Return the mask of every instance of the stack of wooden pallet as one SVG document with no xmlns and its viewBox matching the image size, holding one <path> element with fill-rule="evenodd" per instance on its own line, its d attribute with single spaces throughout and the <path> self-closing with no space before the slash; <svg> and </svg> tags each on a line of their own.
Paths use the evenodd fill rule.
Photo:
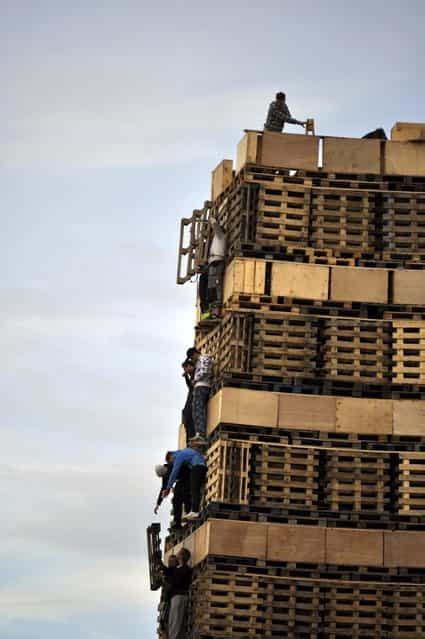
<svg viewBox="0 0 425 639">
<path fill-rule="evenodd" d="M 425 147 L 411 139 L 422 134 L 425 125 L 395 125 L 392 141 L 359 140 L 248 132 L 239 145 L 235 171 L 227 159 L 213 173 L 212 199 L 192 218 L 195 226 L 212 212 L 226 231 L 228 251 L 225 274 L 222 315 L 218 321 L 199 321 L 196 330 L 196 347 L 214 357 L 214 386 L 208 412 L 207 479 L 201 519 L 166 539 L 166 551 L 175 552 L 183 545 L 191 550 L 195 572 L 191 598 L 188 638 L 195 639 L 218 637 L 331 638 L 360 637 L 413 639 L 425 636 Z M 208 237 L 194 228 L 187 252 L 192 270 L 178 275 L 182 283 L 199 269 L 196 256 L 207 254 Z"/>
</svg>

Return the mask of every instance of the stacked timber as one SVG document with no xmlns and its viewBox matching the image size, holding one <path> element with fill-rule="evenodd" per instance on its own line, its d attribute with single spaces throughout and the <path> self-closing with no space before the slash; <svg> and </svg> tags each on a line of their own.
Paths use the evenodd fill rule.
<svg viewBox="0 0 425 639">
<path fill-rule="evenodd" d="M 425 637 L 425 148 L 423 141 L 425 125 L 397 123 L 390 141 L 336 138 L 248 131 L 238 146 L 236 165 L 225 159 L 213 173 L 211 200 L 182 223 L 178 279 L 182 284 L 198 272 L 208 252 L 207 219 L 212 213 L 226 232 L 228 252 L 225 271 L 222 315 L 217 321 L 197 319 L 196 346 L 214 358 L 214 385 L 208 411 L 207 479 L 201 519 L 166 539 L 166 551 L 175 552 L 183 545 L 191 550 L 195 572 L 192 589 L 188 638 L 233 637 L 318 638 L 366 637 L 411 639 Z"/>
</svg>

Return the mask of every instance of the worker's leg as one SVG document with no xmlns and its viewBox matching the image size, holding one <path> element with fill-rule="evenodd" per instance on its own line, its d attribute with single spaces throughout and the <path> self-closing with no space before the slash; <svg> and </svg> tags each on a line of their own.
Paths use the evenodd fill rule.
<svg viewBox="0 0 425 639">
<path fill-rule="evenodd" d="M 181 481 L 182 485 L 182 491 L 184 510 L 187 515 L 191 510 L 191 490 L 190 473 L 187 473 Z"/>
<path fill-rule="evenodd" d="M 200 386 L 194 388 L 193 395 L 193 419 L 195 431 L 205 438 L 206 436 L 207 407 L 210 391 L 209 387 L 204 386 Z"/>
<path fill-rule="evenodd" d="M 189 392 L 187 398 L 186 403 L 182 412 L 182 420 L 185 428 L 186 434 L 186 443 L 194 436 L 195 432 L 192 410 L 193 398 L 193 392 Z"/>
<path fill-rule="evenodd" d="M 202 487 L 205 481 L 206 473 L 206 466 L 201 465 L 197 465 L 192 467 L 191 472 L 191 506 L 192 512 L 199 512 L 200 508 L 201 496 Z"/>
<path fill-rule="evenodd" d="M 186 639 L 186 618 L 188 603 L 188 595 L 174 595 L 171 600 L 169 613 L 168 630 L 169 639 Z"/>
<path fill-rule="evenodd" d="M 173 508 L 174 527 L 180 527 L 182 522 L 182 510 L 183 506 L 184 494 L 184 482 L 178 480 L 175 485 L 174 490 L 172 502 Z"/>
<path fill-rule="evenodd" d="M 198 291 L 200 306 L 201 313 L 206 313 L 208 310 L 208 284 L 209 280 L 208 271 L 206 270 L 201 273 L 199 278 L 199 282 Z"/>
</svg>

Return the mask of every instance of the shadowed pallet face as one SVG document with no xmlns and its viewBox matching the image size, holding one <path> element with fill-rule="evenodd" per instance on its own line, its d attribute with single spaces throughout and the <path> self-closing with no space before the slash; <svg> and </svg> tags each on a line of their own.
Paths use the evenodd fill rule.
<svg viewBox="0 0 425 639">
<path fill-rule="evenodd" d="M 237 441 L 230 439 L 218 439 L 208 451 L 207 458 L 208 467 L 206 493 L 206 502 L 220 502 L 278 509 L 300 509 L 304 514 L 309 511 L 312 518 L 329 513 L 356 513 L 376 516 L 376 522 L 385 513 L 396 518 L 401 515 L 425 516 L 425 453 L 405 452 L 373 452 L 315 447 L 301 447 L 252 441 Z"/>
<path fill-rule="evenodd" d="M 410 260 L 413 254 L 419 255 L 425 251 L 425 193 L 415 192 L 396 192 L 385 189 L 385 183 L 330 179 L 316 174 L 289 176 L 288 172 L 268 170 L 260 167 L 246 167 L 213 206 L 213 211 L 226 229 L 230 254 L 238 251 L 241 241 L 246 249 L 265 250 L 278 250 L 285 246 L 331 250 L 330 256 L 338 257 L 338 251 L 345 251 L 347 257 L 384 261 L 386 253 L 391 252 L 392 258 L 402 264 Z M 425 190 L 425 184 L 416 183 L 410 187 Z"/>
<path fill-rule="evenodd" d="M 319 381 L 382 384 L 388 387 L 392 384 L 425 386 L 425 322 L 404 320 L 384 321 L 336 318 L 319 318 L 297 314 L 228 312 L 217 326 L 203 337 L 198 336 L 197 347 L 214 358 L 217 383 L 225 374 L 252 380 L 256 382 L 277 382 L 289 378 L 301 378 Z"/>
<path fill-rule="evenodd" d="M 252 573 L 238 573 L 222 570 L 218 571 L 207 565 L 197 573 L 194 586 L 192 604 L 192 619 L 196 618 L 196 629 L 200 637 L 289 637 L 296 639 L 300 637 L 321 639 L 346 637 L 348 631 L 352 637 L 391 637 L 416 639 L 425 635 L 425 585 L 409 586 L 399 584 L 361 583 L 326 580 L 272 578 Z"/>
</svg>

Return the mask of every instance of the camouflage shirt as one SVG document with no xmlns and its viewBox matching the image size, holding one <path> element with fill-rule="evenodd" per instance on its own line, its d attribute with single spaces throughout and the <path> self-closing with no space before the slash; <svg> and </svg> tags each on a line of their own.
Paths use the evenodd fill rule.
<svg viewBox="0 0 425 639">
<path fill-rule="evenodd" d="M 285 121 L 291 118 L 291 114 L 287 105 L 284 102 L 283 107 L 278 101 L 274 101 L 270 105 L 268 111 L 267 118 L 264 128 L 271 131 L 276 131 L 280 132 L 283 130 Z"/>
</svg>

